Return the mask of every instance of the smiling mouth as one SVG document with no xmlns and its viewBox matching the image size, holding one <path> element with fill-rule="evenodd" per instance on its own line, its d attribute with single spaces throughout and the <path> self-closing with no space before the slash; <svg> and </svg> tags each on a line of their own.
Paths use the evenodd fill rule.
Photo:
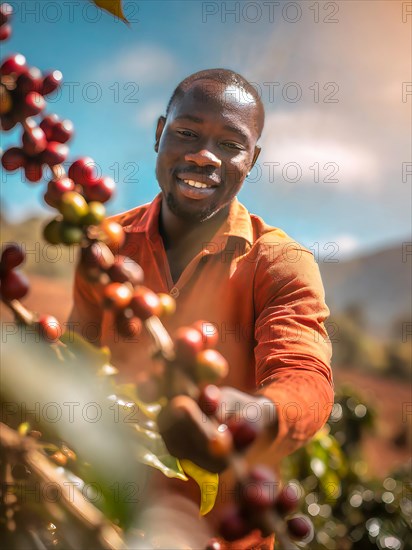
<svg viewBox="0 0 412 550">
<path fill-rule="evenodd" d="M 221 180 L 217 174 L 213 174 L 197 173 L 194 171 L 184 170 L 186 171 L 178 171 L 175 175 L 179 181 L 183 182 L 187 185 L 193 188 L 202 189 L 219 187 Z"/>
<path fill-rule="evenodd" d="M 180 180 L 192 187 L 204 189 L 205 188 L 209 188 L 214 187 L 213 185 L 209 185 L 195 180 L 183 179 Z"/>
<path fill-rule="evenodd" d="M 219 186 L 215 183 L 207 183 L 193 179 L 183 178 L 176 176 L 176 180 L 181 193 L 187 198 L 192 199 L 201 199 L 209 197 L 215 193 Z"/>
</svg>

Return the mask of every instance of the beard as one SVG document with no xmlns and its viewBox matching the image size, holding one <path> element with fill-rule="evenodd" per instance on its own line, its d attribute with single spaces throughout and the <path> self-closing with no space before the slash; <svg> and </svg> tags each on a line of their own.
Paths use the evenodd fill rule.
<svg viewBox="0 0 412 550">
<path fill-rule="evenodd" d="M 177 217 L 186 221 L 191 222 L 196 221 L 200 223 L 206 221 L 219 211 L 218 205 L 216 203 L 212 203 L 203 209 L 199 210 L 187 210 L 181 207 L 181 206 L 175 198 L 172 193 L 168 192 L 165 197 L 166 202 L 171 212 Z"/>
</svg>

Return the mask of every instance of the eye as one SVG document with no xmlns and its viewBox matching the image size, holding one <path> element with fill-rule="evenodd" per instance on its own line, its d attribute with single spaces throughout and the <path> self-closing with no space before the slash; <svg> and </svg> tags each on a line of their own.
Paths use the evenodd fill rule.
<svg viewBox="0 0 412 550">
<path fill-rule="evenodd" d="M 196 137 L 196 134 L 193 132 L 189 130 L 176 130 L 178 134 L 183 136 L 186 137 Z"/>
<path fill-rule="evenodd" d="M 229 148 L 232 149 L 240 150 L 244 150 L 244 148 L 240 145 L 238 143 L 232 142 L 224 142 L 223 144 L 224 146 Z"/>
</svg>

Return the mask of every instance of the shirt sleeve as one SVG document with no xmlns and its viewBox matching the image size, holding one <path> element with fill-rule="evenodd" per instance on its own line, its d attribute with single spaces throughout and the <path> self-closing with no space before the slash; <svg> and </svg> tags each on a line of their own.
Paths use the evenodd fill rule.
<svg viewBox="0 0 412 550">
<path fill-rule="evenodd" d="M 259 258 L 255 276 L 255 337 L 257 344 L 255 348 L 256 376 L 260 393 L 276 404 L 278 416 L 278 432 L 270 450 L 279 459 L 291 453 L 312 437 L 325 423 L 331 411 L 334 396 L 331 366 L 331 345 L 324 324 L 329 314 L 319 270 L 312 253 L 297 243 L 287 243 L 274 254 L 265 253 Z"/>
<path fill-rule="evenodd" d="M 97 284 L 87 281 L 82 275 L 78 266 L 75 272 L 73 292 L 73 304 L 72 309 L 66 324 L 68 331 L 78 333 L 85 339 L 95 345 L 100 347 L 101 330 L 103 315 L 103 311 L 101 303 L 101 296 L 98 291 Z"/>
</svg>

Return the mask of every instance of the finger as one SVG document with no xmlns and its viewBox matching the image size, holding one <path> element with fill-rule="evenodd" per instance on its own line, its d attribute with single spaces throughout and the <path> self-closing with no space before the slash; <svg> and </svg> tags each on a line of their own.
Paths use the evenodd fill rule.
<svg viewBox="0 0 412 550">
<path fill-rule="evenodd" d="M 179 458 L 186 458 L 206 469 L 213 472 L 219 472 L 227 467 L 227 456 L 231 449 L 231 437 L 227 430 L 223 430 L 203 414 L 195 401 L 186 396 L 177 396 L 171 400 L 169 404 L 159 413 L 158 422 L 159 430 L 170 453 Z"/>
<path fill-rule="evenodd" d="M 216 410 L 215 415 L 219 422 L 226 423 L 229 427 L 234 437 L 236 446 L 240 451 L 249 445 L 261 434 L 260 440 L 268 439 L 272 440 L 277 434 L 278 428 L 276 406 L 271 400 L 264 396 L 258 395 L 254 396 L 240 391 L 230 387 L 221 388 L 220 404 Z"/>
</svg>

